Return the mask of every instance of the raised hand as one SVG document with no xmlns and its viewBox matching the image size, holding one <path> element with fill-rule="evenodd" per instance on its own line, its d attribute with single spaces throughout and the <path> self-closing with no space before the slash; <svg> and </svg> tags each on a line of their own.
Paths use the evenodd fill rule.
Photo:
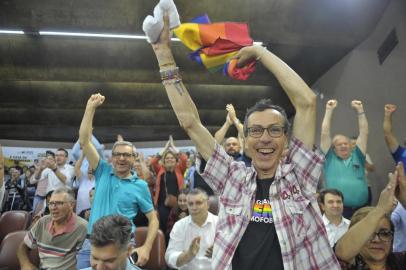
<svg viewBox="0 0 406 270">
<path fill-rule="evenodd" d="M 233 105 L 231 104 L 227 104 L 226 107 L 226 109 L 228 113 L 228 115 L 232 123 L 237 123 L 235 122 L 239 119 L 237 119 L 235 110 Z"/>
<path fill-rule="evenodd" d="M 94 108 L 94 109 L 98 107 L 104 103 L 105 97 L 99 93 L 95 94 L 93 94 L 89 99 L 87 103 L 87 107 L 90 108 Z"/>
<path fill-rule="evenodd" d="M 377 204 L 377 207 L 381 208 L 387 214 L 391 212 L 393 208 L 393 202 L 395 198 L 395 190 L 397 190 L 398 172 L 398 168 L 397 168 L 394 173 L 389 173 L 389 181 L 385 188 L 382 191 L 380 195 L 379 200 Z M 403 170 L 403 165 L 402 168 Z"/>
<path fill-rule="evenodd" d="M 167 66 L 176 65 L 174 64 L 174 60 L 170 47 L 170 42 L 171 32 L 169 28 L 169 18 L 167 14 L 167 12 L 166 11 L 163 18 L 164 24 L 164 26 L 162 31 L 157 42 L 153 44 L 151 44 L 154 51 L 160 67 L 163 68 Z"/>
<path fill-rule="evenodd" d="M 338 103 L 337 100 L 332 99 L 332 100 L 327 101 L 326 105 L 326 109 L 335 109 Z"/>
<path fill-rule="evenodd" d="M 40 171 L 44 170 L 47 166 L 46 161 L 45 159 L 41 159 L 38 163 L 34 164 L 36 170 Z"/>
<path fill-rule="evenodd" d="M 120 142 L 124 141 L 124 139 L 122 135 L 121 134 L 117 134 L 117 141 Z"/>
<path fill-rule="evenodd" d="M 385 114 L 385 115 L 390 116 L 396 111 L 397 107 L 396 105 L 392 104 L 387 104 L 384 106 Z"/>
<path fill-rule="evenodd" d="M 363 113 L 364 111 L 363 105 L 361 101 L 357 100 L 354 100 L 351 102 L 351 106 L 359 113 Z"/>
<path fill-rule="evenodd" d="M 189 247 L 189 251 L 188 249 L 189 254 L 193 257 L 195 257 L 199 251 L 200 247 L 200 240 L 201 238 L 199 237 L 197 237 L 193 239 Z"/>
<path fill-rule="evenodd" d="M 399 162 L 397 166 L 396 165 L 397 179 L 397 187 L 396 192 L 395 194 L 400 203 L 406 208 L 406 178 L 404 170 L 404 166 L 402 162 Z"/>
<path fill-rule="evenodd" d="M 245 65 L 251 61 L 255 59 L 260 58 L 266 49 L 267 48 L 258 45 L 255 45 L 251 46 L 243 47 L 236 55 L 231 58 L 236 59 L 238 59 L 237 66 L 241 67 Z"/>
</svg>

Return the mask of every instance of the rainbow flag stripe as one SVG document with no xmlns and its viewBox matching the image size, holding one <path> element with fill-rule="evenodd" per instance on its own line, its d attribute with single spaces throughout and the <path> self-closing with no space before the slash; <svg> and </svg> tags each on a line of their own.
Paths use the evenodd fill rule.
<svg viewBox="0 0 406 270">
<path fill-rule="evenodd" d="M 184 45 L 193 51 L 190 55 L 191 59 L 205 66 L 211 73 L 220 70 L 224 70 L 226 74 L 232 74 L 229 67 L 225 66 L 232 57 L 243 47 L 252 45 L 253 41 L 249 34 L 248 24 L 242 23 L 229 22 L 213 23 L 211 24 L 207 16 L 202 16 L 197 19 L 194 20 L 200 23 L 195 22 L 189 23 L 184 23 L 174 30 L 174 32 Z M 237 68 L 234 64 L 232 70 Z"/>
</svg>

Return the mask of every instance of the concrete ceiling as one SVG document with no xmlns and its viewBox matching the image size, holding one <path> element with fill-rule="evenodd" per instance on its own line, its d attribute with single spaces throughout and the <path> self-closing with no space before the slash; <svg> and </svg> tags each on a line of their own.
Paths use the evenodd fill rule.
<svg viewBox="0 0 406 270">
<path fill-rule="evenodd" d="M 40 30 L 127 34 L 142 34 L 142 22 L 146 15 L 151 14 L 157 1 L 147 0 L 37 0 L 33 1 L 13 0 L 1 0 L 0 5 L 0 29 L 21 29 L 32 34 L 24 35 L 0 35 L 0 139 L 5 139 L 72 142 L 76 140 L 86 101 L 92 92 L 99 91 L 106 96 L 106 102 L 96 113 L 94 124 L 94 134 L 103 142 L 113 142 L 117 133 L 132 141 L 147 141 L 166 140 L 170 133 L 177 139 L 187 139 L 186 134 L 181 130 L 160 82 L 156 61 L 151 48 L 146 41 L 136 40 L 43 36 L 35 34 Z M 254 1 L 238 0 L 205 0 L 201 1 L 175 0 L 182 21 L 187 21 L 206 12 L 213 22 L 228 21 L 248 22 L 253 40 L 263 42 L 302 76 L 305 81 L 310 85 L 369 35 L 385 10 L 389 0 L 258 0 Z M 262 98 L 272 98 L 274 102 L 286 107 L 289 115 L 294 115 L 294 110 L 274 77 L 260 67 L 248 81 L 242 82 L 231 80 L 219 74 L 211 74 L 187 58 L 188 51 L 179 43 L 173 43 L 174 54 L 183 76 L 184 81 L 197 105 L 203 123 L 213 132 L 222 125 L 226 115 L 224 108 L 227 103 L 233 103 L 241 120 L 246 109 Z"/>
</svg>

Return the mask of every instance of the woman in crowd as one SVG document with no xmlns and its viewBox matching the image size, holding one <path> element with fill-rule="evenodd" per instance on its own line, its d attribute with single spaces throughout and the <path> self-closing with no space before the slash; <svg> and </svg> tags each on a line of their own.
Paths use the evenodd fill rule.
<svg viewBox="0 0 406 270">
<path fill-rule="evenodd" d="M 166 234 L 169 235 L 172 229 L 174 224 L 179 220 L 189 215 L 187 204 L 187 196 L 188 191 L 187 189 L 183 189 L 179 194 L 177 200 L 177 206 L 171 209 L 168 219 L 167 226 Z"/>
<path fill-rule="evenodd" d="M 163 232 L 166 232 L 168 219 L 171 208 L 175 207 L 177 202 L 177 197 L 183 186 L 183 176 L 186 169 L 187 155 L 178 151 L 173 142 L 172 135 L 163 150 L 161 151 L 159 156 L 157 156 L 151 160 L 151 165 L 157 174 L 156 181 L 154 198 L 154 204 L 157 208 L 159 216 L 160 228 Z"/>
<path fill-rule="evenodd" d="M 406 179 L 404 173 L 403 165 L 400 163 L 396 168 L 395 174 L 389 174 L 389 183 L 381 193 L 378 203 L 376 207 L 365 207 L 358 210 L 353 215 L 349 229 L 338 242 L 335 248 L 336 254 L 344 270 L 360 270 L 364 269 L 377 270 L 402 270 L 406 269 L 406 252 L 400 253 L 392 252 L 394 227 L 390 219 L 390 213 L 393 208 L 393 202 L 395 198 L 395 192 L 397 198 L 402 205 L 406 207 Z"/>
</svg>

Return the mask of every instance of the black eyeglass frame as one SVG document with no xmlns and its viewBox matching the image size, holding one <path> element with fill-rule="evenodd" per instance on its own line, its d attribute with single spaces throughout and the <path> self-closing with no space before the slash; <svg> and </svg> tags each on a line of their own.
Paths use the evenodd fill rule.
<svg viewBox="0 0 406 270">
<path fill-rule="evenodd" d="M 259 138 L 263 136 L 265 130 L 267 130 L 268 133 L 270 137 L 274 138 L 278 138 L 282 136 L 282 135 L 287 133 L 286 132 L 285 126 L 274 124 L 266 128 L 265 128 L 261 126 L 255 126 L 249 127 L 247 128 L 247 132 L 248 136 L 255 138 Z M 258 129 L 260 132 L 261 130 L 260 135 L 257 135 L 253 136 L 252 131 L 252 129 Z M 272 132 L 272 128 L 280 128 L 277 135 L 273 134 Z M 280 130 L 280 135 L 279 133 Z"/>
</svg>

